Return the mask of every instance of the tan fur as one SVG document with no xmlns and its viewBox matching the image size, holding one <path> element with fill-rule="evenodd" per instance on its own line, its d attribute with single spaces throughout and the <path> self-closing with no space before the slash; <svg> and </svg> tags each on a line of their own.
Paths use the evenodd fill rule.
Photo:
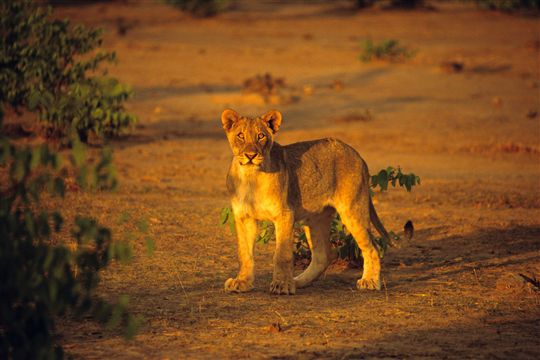
<svg viewBox="0 0 540 360">
<path fill-rule="evenodd" d="M 356 282 L 359 289 L 381 289 L 379 256 L 367 233 L 371 221 L 382 236 L 388 237 L 372 205 L 368 189 L 369 174 L 367 165 L 354 149 L 341 141 L 333 139 L 323 139 L 296 143 L 284 146 L 274 142 L 274 137 L 281 125 L 282 115 L 277 111 L 271 111 L 258 118 L 249 118 L 241 116 L 233 110 L 227 109 L 222 113 L 222 122 L 234 156 L 227 177 L 227 185 L 236 224 L 240 270 L 236 278 L 230 278 L 225 283 L 225 290 L 235 292 L 249 291 L 253 288 L 254 274 L 253 247 L 257 234 L 257 221 L 263 220 L 272 221 L 275 226 L 276 242 L 273 277 L 269 292 L 277 294 L 294 294 L 297 287 L 307 286 L 321 275 L 335 256 L 331 248 L 329 240 L 331 221 L 337 210 L 348 230 L 352 233 L 362 252 L 364 260 L 363 277 Z M 309 240 L 312 253 L 312 261 L 306 270 L 297 277 L 293 278 L 293 226 L 296 221 L 304 221 L 309 228 Z"/>
</svg>

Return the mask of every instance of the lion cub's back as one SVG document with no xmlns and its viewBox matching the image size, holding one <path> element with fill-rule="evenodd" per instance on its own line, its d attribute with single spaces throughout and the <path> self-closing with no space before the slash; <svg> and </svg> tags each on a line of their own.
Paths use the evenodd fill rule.
<svg viewBox="0 0 540 360">
<path fill-rule="evenodd" d="M 315 207 L 309 210 L 315 210 L 322 203 L 331 204 L 332 197 L 339 188 L 345 186 L 349 188 L 358 186 L 366 181 L 368 174 L 367 166 L 355 149 L 340 140 L 329 138 L 316 140 L 294 143 L 283 147 L 286 154 L 285 161 L 289 170 L 291 184 L 297 189 L 290 189 L 298 191 L 304 207 Z"/>
<path fill-rule="evenodd" d="M 287 145 L 283 147 L 287 155 L 287 161 L 292 163 L 301 162 L 293 165 L 298 166 L 311 165 L 324 168 L 328 170 L 335 166 L 339 167 L 343 166 L 347 168 L 362 170 L 361 168 L 365 166 L 365 163 L 356 150 L 347 144 L 340 140 L 332 138 L 325 138 L 316 140 L 299 142 Z"/>
</svg>

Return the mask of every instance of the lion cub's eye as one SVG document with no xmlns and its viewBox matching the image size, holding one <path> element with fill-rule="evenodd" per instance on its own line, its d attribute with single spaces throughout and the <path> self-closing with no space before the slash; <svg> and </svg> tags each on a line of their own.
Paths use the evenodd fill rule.
<svg viewBox="0 0 540 360">
<path fill-rule="evenodd" d="M 266 137 L 265 134 L 261 133 L 259 133 L 257 138 L 259 139 L 257 140 L 262 140 Z"/>
<path fill-rule="evenodd" d="M 238 135 L 237 133 L 237 137 L 241 140 L 244 140 L 244 134 L 243 133 L 239 133 Z"/>
</svg>

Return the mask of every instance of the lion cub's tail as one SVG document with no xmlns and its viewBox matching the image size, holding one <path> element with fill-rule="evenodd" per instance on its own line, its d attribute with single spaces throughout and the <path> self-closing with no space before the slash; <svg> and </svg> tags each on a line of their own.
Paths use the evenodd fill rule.
<svg viewBox="0 0 540 360">
<path fill-rule="evenodd" d="M 379 218 L 373 205 L 371 197 L 369 199 L 369 207 L 370 219 L 379 234 L 392 246 L 400 247 L 398 243 L 397 245 L 394 240 L 388 233 Z M 404 229 L 404 233 L 407 240 L 411 240 L 413 236 L 414 230 L 413 225 L 410 219 L 405 225 Z"/>
<path fill-rule="evenodd" d="M 377 214 L 372 201 L 371 196 L 369 198 L 369 211 L 370 219 L 379 234 L 388 242 L 392 241 L 391 240 L 389 235 L 379 218 Z"/>
</svg>

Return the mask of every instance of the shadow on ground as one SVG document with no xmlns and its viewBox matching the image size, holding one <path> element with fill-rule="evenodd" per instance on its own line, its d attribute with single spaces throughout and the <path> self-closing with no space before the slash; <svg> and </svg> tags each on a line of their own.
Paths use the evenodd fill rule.
<svg viewBox="0 0 540 360">
<path fill-rule="evenodd" d="M 435 328 L 418 330 L 402 328 L 392 335 L 378 339 L 375 343 L 327 351 L 303 351 L 293 354 L 271 358 L 276 359 L 351 359 L 396 358 L 403 359 L 413 358 L 446 359 L 480 358 L 499 359 L 531 359 L 538 358 L 540 351 L 530 350 L 540 344 L 537 334 L 540 328 L 539 319 L 500 320 L 494 322 L 489 318 L 483 318 L 472 323 L 467 323 L 441 328 Z M 518 345 L 524 342 L 533 345 L 526 350 Z M 352 344 L 361 343 L 351 339 Z M 478 357 L 473 356 L 478 350 Z M 457 342 L 462 346 L 456 347 Z"/>
</svg>

